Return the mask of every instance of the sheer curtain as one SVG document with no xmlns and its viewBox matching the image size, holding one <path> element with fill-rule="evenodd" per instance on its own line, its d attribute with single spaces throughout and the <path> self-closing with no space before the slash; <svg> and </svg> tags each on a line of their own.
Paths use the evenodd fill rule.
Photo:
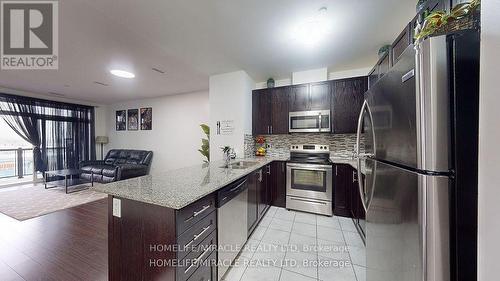
<svg viewBox="0 0 500 281">
<path fill-rule="evenodd" d="M 55 170 L 73 168 L 77 168 L 79 161 L 95 159 L 95 139 L 94 108 L 89 106 L 57 102 L 27 97 L 4 94 L 0 94 L 0 114 L 11 128 L 24 139 L 32 144 L 34 148 L 34 160 L 36 170 L 42 172 L 49 170 Z"/>
</svg>

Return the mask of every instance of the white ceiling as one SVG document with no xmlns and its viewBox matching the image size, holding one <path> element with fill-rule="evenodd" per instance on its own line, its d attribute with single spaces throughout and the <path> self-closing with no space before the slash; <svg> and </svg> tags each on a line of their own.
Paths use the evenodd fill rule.
<svg viewBox="0 0 500 281">
<path fill-rule="evenodd" d="M 40 70 L 34 71 L 0 70 L 0 86 L 39 93 L 55 92 L 71 98 L 106 104 L 121 101 L 189 92 L 208 89 L 208 79 L 210 75 L 244 69 L 256 81 L 265 81 L 269 76 L 277 79 L 289 77 L 291 72 L 328 66 L 331 71 L 336 71 L 366 67 L 374 64 L 377 59 L 377 50 L 384 44 L 391 43 L 415 13 L 415 0 L 202 0 L 151 0 L 147 1 L 129 0 L 60 0 L 59 4 L 60 14 L 59 28 L 60 32 L 59 70 Z M 329 34 L 326 39 L 313 48 L 305 46 L 291 37 L 291 30 L 301 21 L 317 14 L 318 9 L 324 6 L 328 8 L 327 16 L 331 23 Z M 129 80 L 112 76 L 109 71 L 112 67 L 132 70 L 137 78 Z M 152 71 L 152 67 L 164 70 L 165 75 Z M 97 85 L 94 81 L 105 83 L 110 86 Z"/>
</svg>

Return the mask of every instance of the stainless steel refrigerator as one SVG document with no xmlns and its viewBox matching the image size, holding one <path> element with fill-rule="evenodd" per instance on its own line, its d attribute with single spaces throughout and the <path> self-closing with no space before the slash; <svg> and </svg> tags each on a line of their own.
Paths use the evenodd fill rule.
<svg viewBox="0 0 500 281">
<path fill-rule="evenodd" d="M 365 232 L 366 250 L 366 281 L 422 281 L 475 280 L 476 219 L 474 215 L 477 211 L 477 160 L 479 68 L 479 36 L 476 31 L 461 34 L 435 37 L 425 40 L 416 47 L 409 46 L 391 70 L 366 92 L 358 126 L 358 170 L 360 181 L 360 192 L 366 212 Z M 364 152 L 361 144 L 364 139 Z"/>
</svg>

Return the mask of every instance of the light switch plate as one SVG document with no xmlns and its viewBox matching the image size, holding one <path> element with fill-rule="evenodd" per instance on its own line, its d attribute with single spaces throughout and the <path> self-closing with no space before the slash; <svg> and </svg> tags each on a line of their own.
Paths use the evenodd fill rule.
<svg viewBox="0 0 500 281">
<path fill-rule="evenodd" d="M 113 216 L 121 218 L 121 200 L 116 198 L 113 198 Z"/>
</svg>

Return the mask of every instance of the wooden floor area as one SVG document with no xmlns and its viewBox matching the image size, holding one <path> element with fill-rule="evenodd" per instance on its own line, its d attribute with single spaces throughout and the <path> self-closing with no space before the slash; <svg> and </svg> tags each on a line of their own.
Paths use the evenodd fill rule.
<svg viewBox="0 0 500 281">
<path fill-rule="evenodd" d="M 34 280 L 47 281 L 58 280 L 65 281 L 88 280 L 92 281 L 107 280 L 108 265 L 107 256 L 107 198 L 75 207 L 59 211 L 39 217 L 20 222 L 0 213 L 0 281 L 23 280 Z"/>
</svg>

